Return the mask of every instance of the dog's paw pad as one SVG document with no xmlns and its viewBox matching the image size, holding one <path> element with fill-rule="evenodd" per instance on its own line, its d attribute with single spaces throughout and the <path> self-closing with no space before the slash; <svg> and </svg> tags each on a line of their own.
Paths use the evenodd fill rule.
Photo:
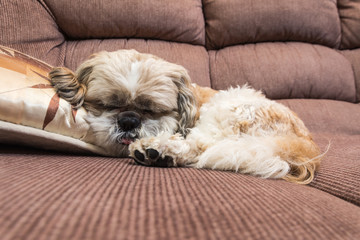
<svg viewBox="0 0 360 240">
<path fill-rule="evenodd" d="M 170 167 L 174 166 L 174 162 L 172 157 L 170 156 L 164 156 L 166 157 L 162 158 L 161 157 L 155 162 L 154 163 L 155 166 L 160 167 Z"/>
<path fill-rule="evenodd" d="M 134 159 L 136 163 L 143 165 L 149 165 L 146 160 L 144 154 L 137 150 L 134 151 L 134 156 L 133 160 Z"/>
<path fill-rule="evenodd" d="M 166 155 L 163 158 L 161 155 L 158 151 L 152 148 L 148 148 L 150 149 L 145 150 L 145 154 L 144 154 L 138 150 L 133 151 L 133 158 L 135 162 L 141 165 L 147 166 L 166 167 L 170 167 L 174 166 L 174 164 L 173 157 Z"/>
<path fill-rule="evenodd" d="M 154 161 L 158 159 L 160 154 L 159 153 L 157 150 L 150 148 L 151 149 L 147 149 L 146 152 L 147 156 L 149 159 Z"/>
<path fill-rule="evenodd" d="M 158 150 L 151 148 L 150 148 L 145 151 L 146 153 L 146 158 L 152 163 L 149 165 L 159 167 L 170 167 L 174 166 L 173 158 L 171 156 L 165 155 L 163 158 Z"/>
</svg>

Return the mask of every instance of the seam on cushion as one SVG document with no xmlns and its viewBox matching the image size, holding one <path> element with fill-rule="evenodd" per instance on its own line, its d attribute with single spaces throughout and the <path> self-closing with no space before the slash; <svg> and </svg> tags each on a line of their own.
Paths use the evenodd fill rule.
<svg viewBox="0 0 360 240">
<path fill-rule="evenodd" d="M 339 5 L 340 7 L 339 1 L 341 0 L 337 0 L 336 3 L 337 11 L 339 19 L 340 27 L 340 43 L 338 47 L 336 48 L 339 49 L 344 49 L 342 48 L 343 40 L 343 33 L 342 22 L 340 12 L 339 8 L 340 9 Z"/>
<path fill-rule="evenodd" d="M 56 20 L 56 18 L 52 11 L 51 10 L 48 6 L 45 1 L 47 0 L 37 0 L 44 8 L 48 13 L 52 19 L 53 19 L 54 23 L 57 27 L 58 32 L 61 33 L 64 39 L 66 40 L 70 39 L 68 37 L 58 24 Z"/>
<path fill-rule="evenodd" d="M 355 103 L 359 103 L 360 101 L 360 86 L 358 86 L 356 77 L 357 77 L 355 73 L 355 71 L 352 61 L 351 63 L 348 59 L 346 59 L 350 62 L 353 73 L 354 78 L 355 92 Z"/>
<path fill-rule="evenodd" d="M 358 86 L 357 82 L 357 78 L 355 77 L 357 77 L 355 73 L 355 70 L 353 62 L 347 57 L 345 56 L 347 55 L 343 54 L 343 51 L 352 51 L 350 50 L 337 50 L 338 54 L 339 53 L 350 63 L 353 75 L 355 90 L 355 103 L 359 103 L 360 101 L 360 86 Z"/>
<path fill-rule="evenodd" d="M 211 77 L 211 68 L 210 59 L 210 55 L 208 50 L 206 50 L 205 46 L 204 46 L 206 53 L 207 57 L 208 71 L 207 73 L 209 78 L 209 82 L 210 86 L 209 87 L 213 89 L 213 83 Z"/>
<path fill-rule="evenodd" d="M 203 24 L 204 37 L 204 41 L 203 43 L 206 51 L 208 52 L 207 43 L 206 25 L 206 19 L 204 9 L 204 0 L 201 0 L 201 7 L 203 19 L 204 25 Z"/>
<path fill-rule="evenodd" d="M 45 2 L 45 0 L 38 0 L 39 4 L 43 6 L 43 7 L 48 13 L 52 18 L 56 24 L 56 19 L 55 17 Z"/>
<path fill-rule="evenodd" d="M 67 55 L 68 45 L 68 41 L 65 39 L 64 43 L 63 41 L 64 48 L 63 53 L 64 55 L 62 63 L 62 66 L 65 66 Z"/>
<path fill-rule="evenodd" d="M 53 21 L 56 26 L 58 31 L 62 36 L 63 37 L 61 43 L 58 44 L 52 47 L 48 52 L 56 48 L 59 48 L 60 50 L 59 57 L 58 55 L 57 61 L 60 65 L 64 65 L 66 56 L 67 43 L 67 39 L 66 36 L 62 30 L 58 25 L 56 21 L 56 19 L 54 15 L 48 6 L 46 2 L 46 0 L 37 0 L 37 1 L 46 11 L 53 20 Z M 61 47 L 64 46 L 64 49 Z"/>
<path fill-rule="evenodd" d="M 211 58 L 210 54 L 211 50 L 206 50 L 208 57 L 209 72 L 210 88 L 214 89 L 214 86 L 212 77 L 211 64 Z M 214 58 L 215 59 L 216 57 L 216 52 Z M 216 50 L 212 50 L 213 51 L 218 51 Z M 214 63 L 213 65 L 215 65 Z"/>
</svg>

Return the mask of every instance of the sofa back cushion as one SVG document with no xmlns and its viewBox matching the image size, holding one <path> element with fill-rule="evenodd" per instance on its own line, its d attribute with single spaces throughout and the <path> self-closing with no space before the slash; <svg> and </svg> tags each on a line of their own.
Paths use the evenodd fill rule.
<svg viewBox="0 0 360 240">
<path fill-rule="evenodd" d="M 336 0 L 259 0 L 255 1 L 251 0 L 222 0 L 220 1 L 204 0 L 204 11 L 206 22 L 206 33 L 207 47 L 211 49 L 215 49 L 236 44 L 252 43 L 268 41 L 297 41 L 320 44 L 332 47 L 339 47 L 341 39 L 341 33 L 340 22 Z"/>
<path fill-rule="evenodd" d="M 159 0 L 155 1 L 143 0 L 108 1 L 98 0 L 79 1 L 67 0 L 62 1 L 54 0 L 44 0 L 54 15 L 58 25 L 69 39 L 102 38 L 148 38 L 181 42 L 196 44 L 205 44 L 204 18 L 203 17 L 201 0 L 177 0 L 165 1 Z"/>
<path fill-rule="evenodd" d="M 332 49 L 323 46 L 303 43 L 292 43 L 269 43 L 249 44 L 229 47 L 219 50 L 210 51 L 210 73 L 212 81 L 212 87 L 219 89 L 224 89 L 230 86 L 241 85 L 247 83 L 257 89 L 261 89 L 265 92 L 267 97 L 274 99 L 295 98 L 333 99 L 354 102 L 356 101 L 356 89 L 353 69 L 351 63 L 340 53 Z"/>
<path fill-rule="evenodd" d="M 360 0 L 201 0 L 164 1 L 132 0 L 115 1 L 115 0 L 64 1 L 50 0 L 13 1 L 3 1 L 4 14 L 0 14 L 0 27 L 1 31 L 0 44 L 11 47 L 38 58 L 52 65 L 69 67 L 73 70 L 92 53 L 100 51 L 135 48 L 139 51 L 157 55 L 169 61 L 180 64 L 187 68 L 193 81 L 204 86 L 211 86 L 217 89 L 225 89 L 231 86 L 247 83 L 258 89 L 264 90 L 269 98 L 328 98 L 353 102 L 357 87 L 357 101 L 360 101 L 360 76 L 358 51 L 352 49 L 360 47 L 360 22 L 359 18 Z M 338 51 L 338 49 L 351 49 L 351 51 Z M 345 59 L 339 52 L 344 54 Z"/>
<path fill-rule="evenodd" d="M 360 47 L 360 10 L 360 0 L 338 0 L 339 15 L 341 19 L 341 29 L 342 33 L 341 48 L 344 49 L 351 49 Z"/>
</svg>

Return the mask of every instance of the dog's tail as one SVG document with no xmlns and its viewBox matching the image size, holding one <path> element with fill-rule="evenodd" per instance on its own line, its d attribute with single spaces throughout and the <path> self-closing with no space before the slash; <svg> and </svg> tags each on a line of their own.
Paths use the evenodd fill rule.
<svg viewBox="0 0 360 240">
<path fill-rule="evenodd" d="M 330 148 L 330 142 L 325 150 L 322 154 L 319 148 L 309 136 L 308 138 L 293 136 L 295 137 L 286 137 L 277 139 L 277 145 L 280 147 L 281 151 L 279 154 L 283 160 L 289 163 L 290 167 L 290 170 L 287 175 L 283 177 L 287 181 L 296 183 L 301 184 L 309 184 L 314 178 L 315 172 L 319 167 L 321 161 Z"/>
</svg>

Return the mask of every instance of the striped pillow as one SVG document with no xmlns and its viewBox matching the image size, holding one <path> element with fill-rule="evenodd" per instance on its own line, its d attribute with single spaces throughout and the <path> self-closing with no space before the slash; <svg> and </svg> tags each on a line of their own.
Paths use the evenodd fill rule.
<svg viewBox="0 0 360 240">
<path fill-rule="evenodd" d="M 58 97 L 47 76 L 52 66 L 14 50 L 0 45 L 0 142 L 16 144 L 23 143 L 28 145 L 59 150 L 74 151 L 79 150 L 102 153 L 101 149 L 90 145 L 82 141 L 86 135 L 89 127 L 84 118 L 86 111 L 82 108 L 76 110 L 66 101 Z M 58 144 L 64 141 L 71 144 L 64 149 Z"/>
</svg>

